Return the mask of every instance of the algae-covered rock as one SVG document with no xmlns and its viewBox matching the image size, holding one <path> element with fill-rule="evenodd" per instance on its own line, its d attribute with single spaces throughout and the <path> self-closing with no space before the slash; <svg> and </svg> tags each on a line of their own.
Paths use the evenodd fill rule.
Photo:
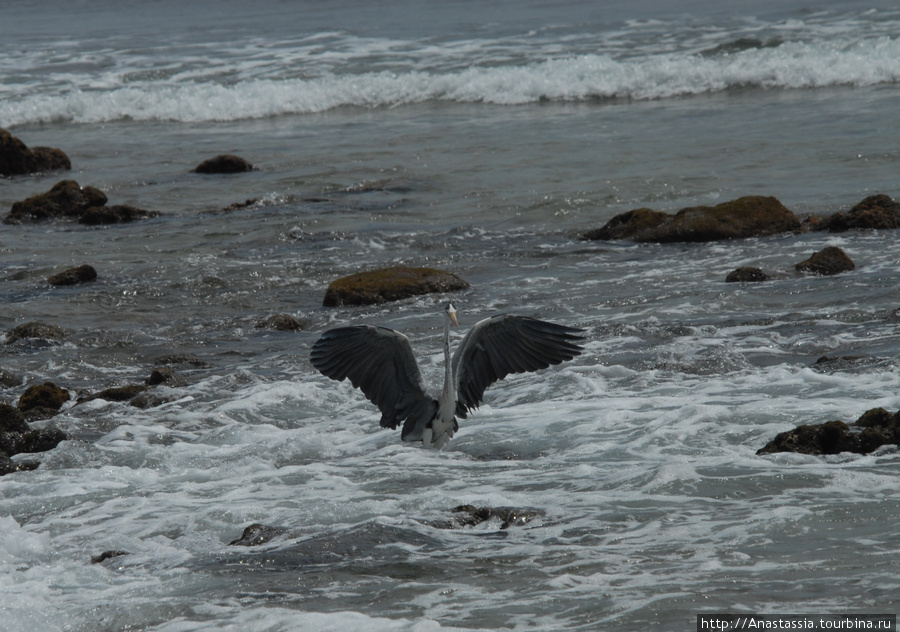
<svg viewBox="0 0 900 632">
<path fill-rule="evenodd" d="M 867 454 L 882 446 L 900 443 L 900 413 L 893 414 L 882 408 L 875 408 L 867 411 L 851 425 L 838 420 L 817 424 L 799 426 L 792 430 L 780 433 L 756 453 L 760 455 L 782 452 L 794 452 L 815 455 L 826 455 L 847 452 Z"/>
<path fill-rule="evenodd" d="M 20 411 L 26 411 L 36 408 L 45 408 L 57 411 L 70 399 L 70 394 L 68 390 L 59 387 L 50 381 L 43 384 L 30 386 L 26 390 L 20 397 L 17 405 Z"/>
<path fill-rule="evenodd" d="M 221 154 L 203 161 L 192 171 L 196 173 L 207 174 L 229 174 L 253 171 L 255 167 L 246 160 L 238 156 L 230 154 Z"/>
<path fill-rule="evenodd" d="M 400 300 L 421 294 L 455 291 L 468 288 L 469 284 L 455 274 L 431 268 L 392 267 L 360 273 L 340 278 L 330 284 L 323 299 L 323 305 L 327 307 L 353 305 L 368 305 Z"/>
<path fill-rule="evenodd" d="M 771 278 L 759 268 L 753 267 L 741 267 L 734 270 L 727 275 L 725 281 L 729 283 L 733 283 L 737 282 L 741 283 L 756 282 L 762 282 L 770 279 Z"/>
<path fill-rule="evenodd" d="M 96 270 L 93 266 L 85 264 L 77 267 L 73 267 L 51 276 L 47 279 L 49 284 L 56 286 L 64 286 L 80 284 L 96 280 L 97 276 Z"/>
<path fill-rule="evenodd" d="M 29 148 L 19 138 L 15 137 L 5 129 L 0 128 L 0 176 L 14 176 L 56 170 L 71 170 L 71 163 L 67 155 L 59 149 L 46 147 L 37 147 Z"/>
<path fill-rule="evenodd" d="M 6 333 L 6 343 L 11 344 L 23 339 L 37 339 L 51 341 L 63 339 L 66 335 L 65 330 L 55 325 L 35 321 L 20 325 Z"/>
<path fill-rule="evenodd" d="M 821 275 L 832 275 L 855 269 L 855 264 L 850 258 L 841 248 L 834 246 L 829 246 L 820 251 L 816 252 L 808 259 L 796 264 L 795 267 L 798 271 L 803 272 Z"/>
<path fill-rule="evenodd" d="M 900 228 L 900 204 L 885 194 L 875 194 L 867 197 L 847 211 L 842 211 L 835 213 L 824 220 L 823 227 L 830 232 L 841 232 L 853 229 L 895 229 Z"/>
<path fill-rule="evenodd" d="M 47 192 L 30 197 L 23 201 L 15 202 L 4 221 L 8 223 L 35 222 L 54 219 L 67 218 L 78 218 L 88 209 L 95 206 L 104 206 L 107 201 L 106 195 L 100 190 L 90 186 L 82 187 L 74 180 L 64 180 L 57 183 Z"/>
<path fill-rule="evenodd" d="M 800 221 L 774 197 L 746 196 L 714 206 L 700 206 L 681 209 L 674 216 L 646 209 L 639 209 L 616 216 L 600 229 L 583 234 L 584 239 L 628 239 L 639 242 L 671 243 L 676 242 L 701 242 L 772 235 L 800 230 Z"/>
<path fill-rule="evenodd" d="M 160 213 L 153 211 L 149 211 L 128 205 L 121 205 L 101 206 L 94 206 L 85 210 L 78 219 L 79 223 L 87 225 L 100 225 L 132 222 L 141 219 L 151 218 L 160 216 Z"/>
</svg>

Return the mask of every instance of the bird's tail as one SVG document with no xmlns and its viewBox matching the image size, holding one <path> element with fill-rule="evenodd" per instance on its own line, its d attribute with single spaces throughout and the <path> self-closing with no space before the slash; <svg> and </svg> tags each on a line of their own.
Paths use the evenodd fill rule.
<svg viewBox="0 0 900 632">
<path fill-rule="evenodd" d="M 427 447 L 432 447 L 436 449 L 441 449 L 454 435 L 458 428 L 458 424 L 455 418 L 445 421 L 439 418 L 437 418 L 428 423 L 422 434 L 423 445 Z"/>
</svg>

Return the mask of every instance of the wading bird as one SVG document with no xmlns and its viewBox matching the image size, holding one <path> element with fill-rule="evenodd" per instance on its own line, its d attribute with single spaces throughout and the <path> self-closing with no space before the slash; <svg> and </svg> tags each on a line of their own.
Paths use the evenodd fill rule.
<svg viewBox="0 0 900 632">
<path fill-rule="evenodd" d="M 409 339 L 404 335 L 388 328 L 364 325 L 343 327 L 327 330 L 313 346 L 310 358 L 313 366 L 326 376 L 338 381 L 348 378 L 382 412 L 381 427 L 394 429 L 403 421 L 401 437 L 404 441 L 423 441 L 424 445 L 440 449 L 458 429 L 457 417 L 464 418 L 481 404 L 485 388 L 510 374 L 534 371 L 572 359 L 584 350 L 578 343 L 582 338 L 583 330 L 528 317 L 504 314 L 485 319 L 475 324 L 458 346 L 451 360 L 449 334 L 451 322 L 458 327 L 456 310 L 451 302 L 445 306 L 443 347 L 445 362 L 445 376 L 443 390 L 437 398 L 430 394 L 413 355 Z"/>
</svg>

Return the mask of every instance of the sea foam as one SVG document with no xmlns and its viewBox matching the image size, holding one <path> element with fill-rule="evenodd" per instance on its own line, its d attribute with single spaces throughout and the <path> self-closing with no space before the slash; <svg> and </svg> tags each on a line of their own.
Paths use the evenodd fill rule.
<svg viewBox="0 0 900 632">
<path fill-rule="evenodd" d="M 270 68 L 257 68 L 257 77 L 231 81 L 239 67 L 212 75 L 145 73 L 136 81 L 134 72 L 122 72 L 117 83 L 109 76 L 100 86 L 84 77 L 38 81 L 29 89 L 19 88 L 0 103 L 0 119 L 6 126 L 63 121 L 94 123 L 127 119 L 189 122 L 226 121 L 323 112 L 343 107 L 383 108 L 432 101 L 441 101 L 517 105 L 546 101 L 651 100 L 752 89 L 805 89 L 841 86 L 852 87 L 892 84 L 900 81 L 900 41 L 885 36 L 854 42 L 789 42 L 773 47 L 752 48 L 734 53 L 713 54 L 670 52 L 621 59 L 605 54 L 586 54 L 531 60 L 520 64 L 478 65 L 463 67 L 357 72 L 355 67 L 335 69 L 318 76 L 298 78 L 287 69 L 279 76 Z"/>
</svg>

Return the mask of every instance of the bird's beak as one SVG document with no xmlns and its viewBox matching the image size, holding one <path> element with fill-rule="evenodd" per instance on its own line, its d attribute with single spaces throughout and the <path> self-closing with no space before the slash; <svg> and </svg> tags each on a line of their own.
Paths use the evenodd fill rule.
<svg viewBox="0 0 900 632">
<path fill-rule="evenodd" d="M 456 312 L 448 312 L 448 314 L 450 318 L 454 325 L 458 327 L 459 326 L 456 314 Z"/>
</svg>

